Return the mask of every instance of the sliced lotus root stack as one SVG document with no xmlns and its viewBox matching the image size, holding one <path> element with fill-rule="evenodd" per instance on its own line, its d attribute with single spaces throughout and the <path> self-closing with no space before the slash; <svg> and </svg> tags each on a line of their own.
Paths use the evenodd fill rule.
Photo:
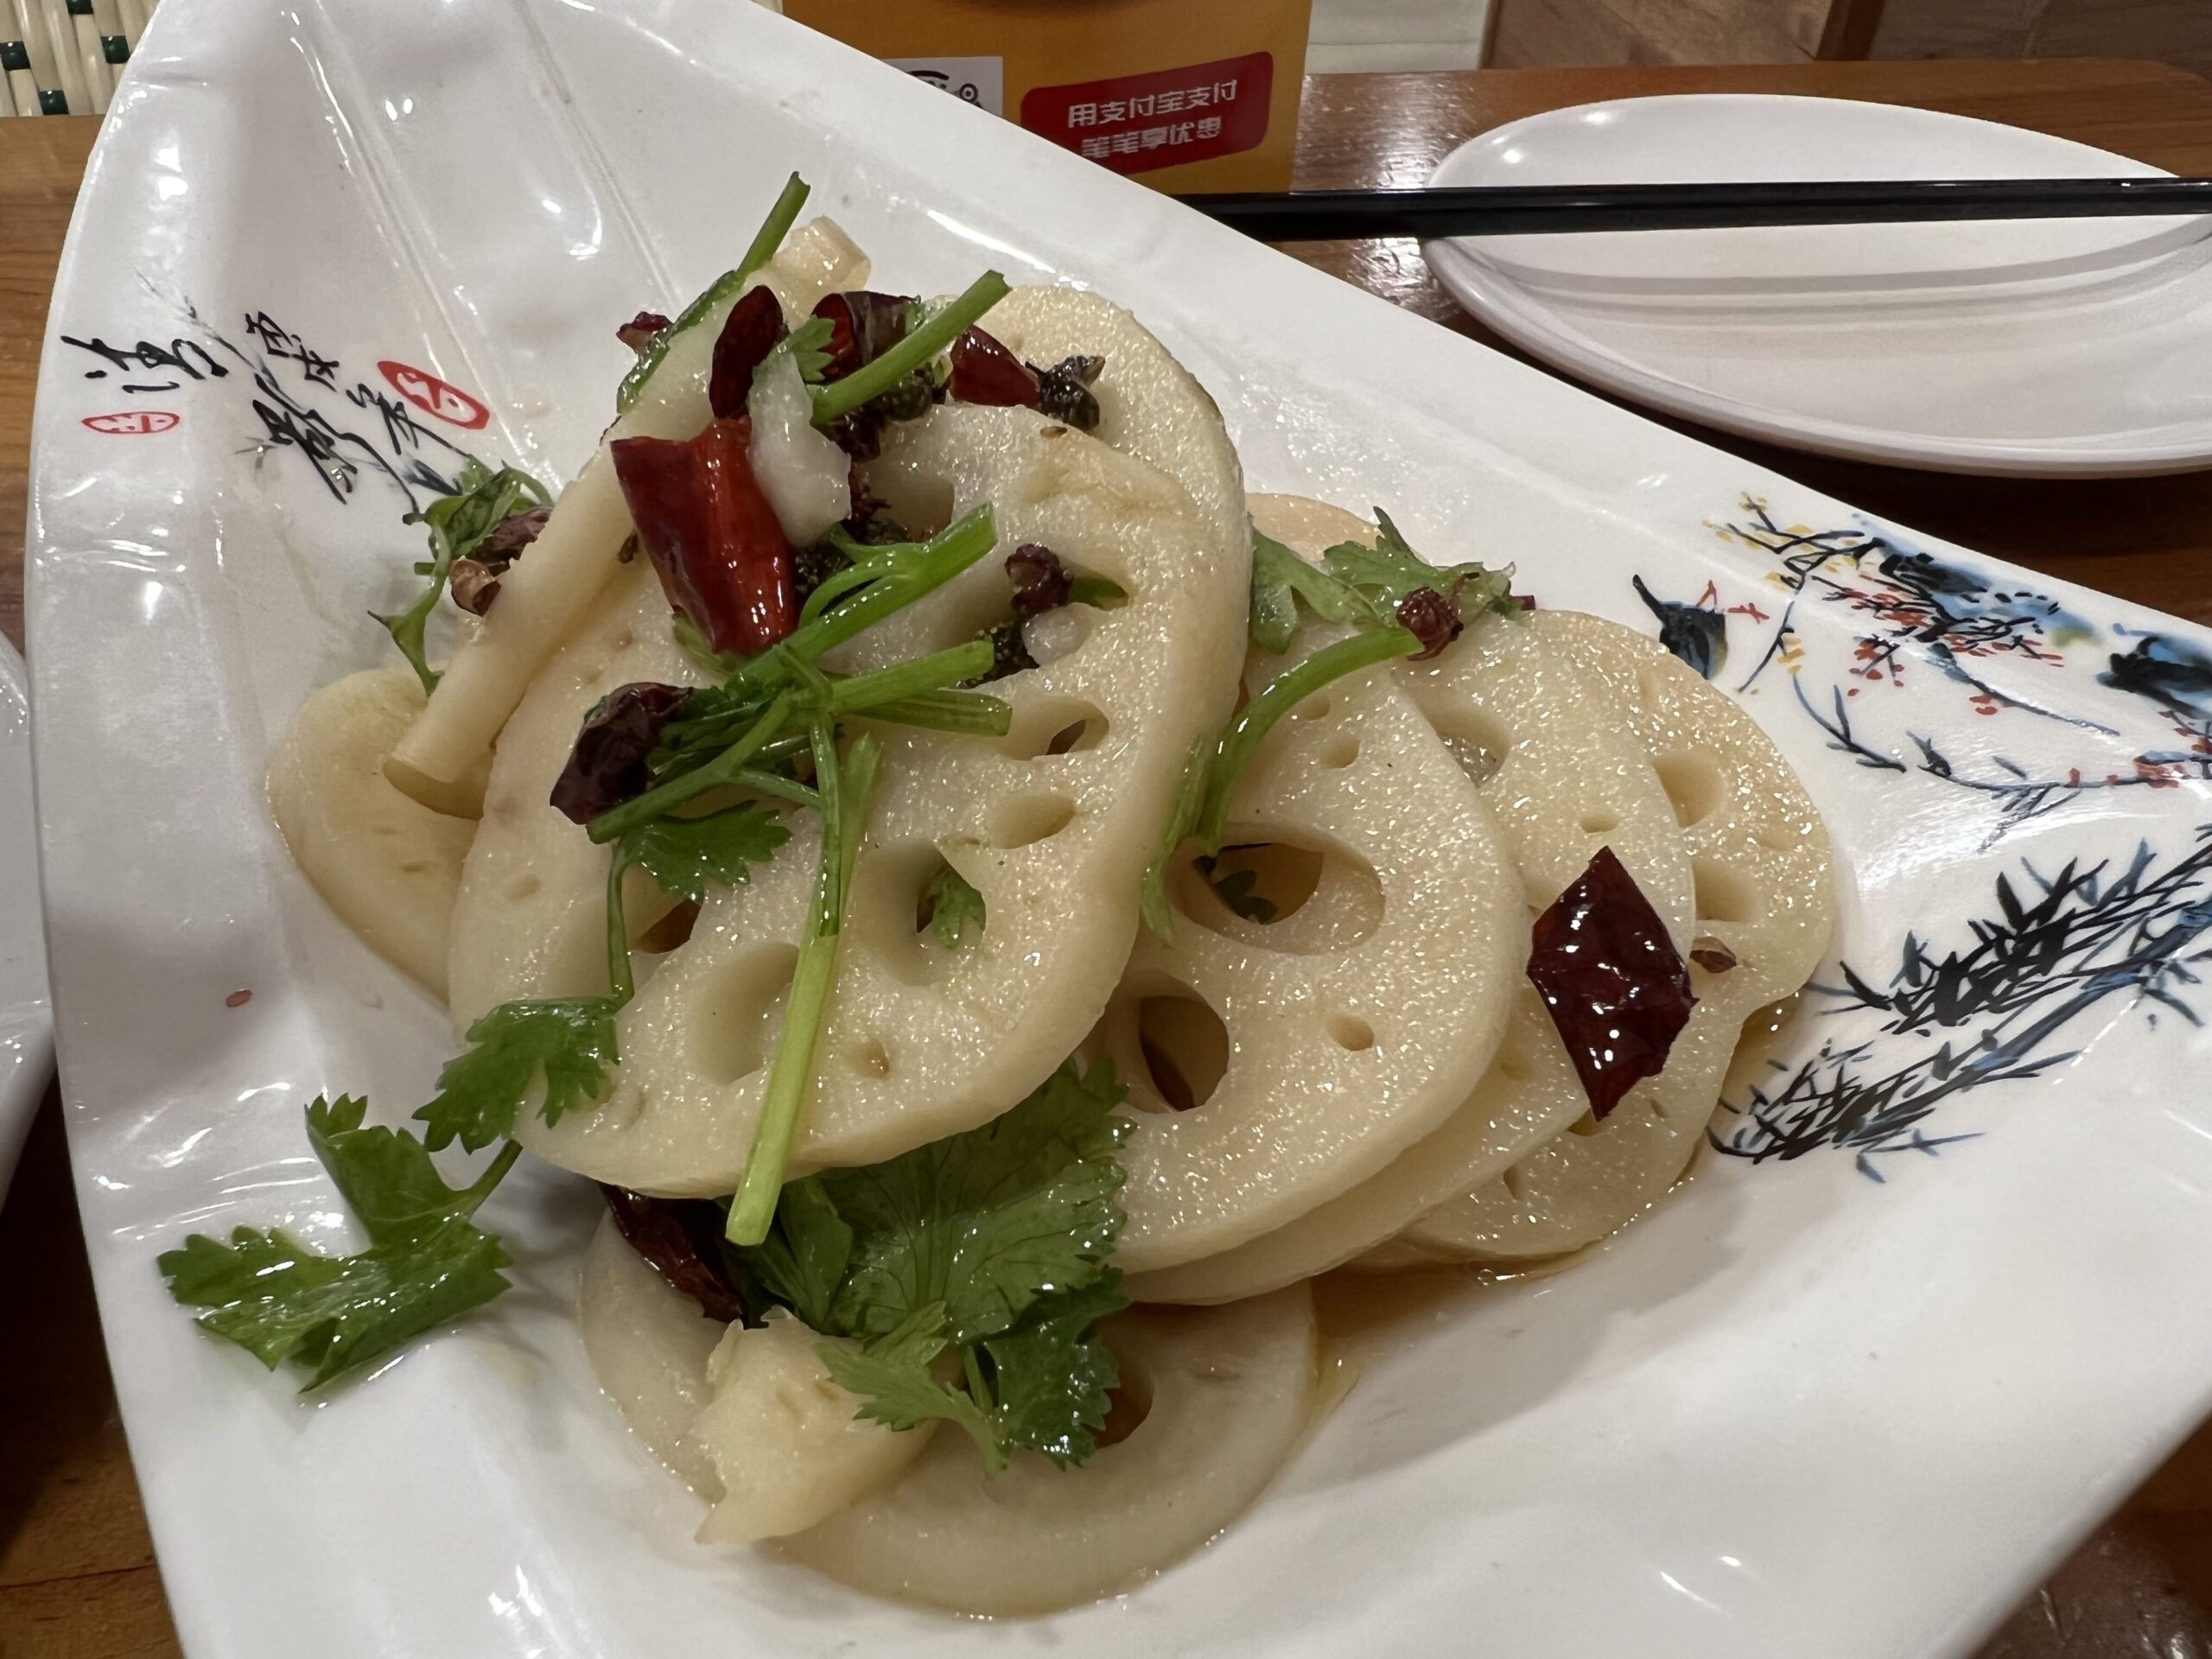
<svg viewBox="0 0 2212 1659">
<path fill-rule="evenodd" d="M 1686 946 L 1693 877 L 1681 830 L 1661 783 L 1635 738 L 1623 732 L 1610 696 L 1520 616 L 1483 615 L 1435 660 L 1402 665 L 1399 682 L 1456 756 L 1502 826 L 1526 904 L 1510 913 L 1516 940 L 1510 1022 L 1494 1061 L 1446 1120 L 1365 1180 L 1272 1230 L 1228 1250 L 1130 1278 L 1129 1293 L 1143 1300 L 1214 1302 L 1258 1294 L 1332 1268 L 1389 1238 L 1428 1210 L 1496 1175 L 1588 1110 L 1581 1084 L 1542 1004 L 1519 970 L 1527 957 L 1529 922 L 1579 875 L 1599 846 L 1611 846 Z M 1311 558 L 1335 542 L 1373 539 L 1374 528 L 1338 509 L 1292 498 L 1255 497 L 1252 512 L 1260 529 Z"/>
<path fill-rule="evenodd" d="M 1142 462 L 1027 410 L 947 406 L 907 429 L 901 453 L 909 480 L 936 480 L 944 515 L 992 503 L 1003 549 L 1033 541 L 1126 590 L 1125 602 L 1084 613 L 1085 634 L 1056 661 L 993 683 L 1014 708 L 1012 731 L 1000 740 L 883 727 L 881 773 L 858 859 L 836 989 L 794 1151 L 796 1168 L 875 1162 L 985 1122 L 1025 1096 L 1074 1049 L 1103 1011 L 1135 930 L 1137 890 L 1193 741 L 1228 715 L 1241 652 L 1249 549 L 1211 535 L 1180 485 Z M 655 957 L 618 1025 L 621 1058 L 606 1101 L 550 1125 L 529 1116 L 519 1138 L 550 1160 L 632 1190 L 685 1197 L 730 1192 L 746 1162 L 817 867 L 817 821 L 795 813 L 791 840 L 742 886 L 710 892 L 687 938 Z M 603 618 L 551 663 L 503 734 L 456 914 L 450 980 L 457 1023 L 511 998 L 603 992 L 599 899 L 607 855 L 544 803 L 580 721 L 595 697 L 631 679 L 678 677 L 660 595 L 639 575 Z M 981 935 L 949 950 L 916 926 L 918 895 L 948 864 L 982 894 L 987 916 Z M 965 602 L 948 588 L 913 609 Z"/>
<path fill-rule="evenodd" d="M 1421 1218 L 1382 1262 L 1403 1264 L 1414 1252 L 1438 1260 L 1518 1261 L 1569 1251 L 1610 1234 L 1655 1202 L 1683 1172 L 1710 1120 L 1745 1020 L 1758 1009 L 1801 988 L 1825 952 L 1836 913 L 1827 836 L 1799 779 L 1745 709 L 1649 639 L 1613 623 L 1577 613 L 1546 613 L 1535 619 L 1544 638 L 1606 686 L 1664 782 L 1687 837 L 1696 889 L 1696 944 L 1688 967 L 1698 1002 L 1662 1074 L 1637 1084 L 1602 1122 L 1586 1116 L 1503 1174 Z"/>
<path fill-rule="evenodd" d="M 1048 1612 L 1125 1590 L 1204 1545 L 1246 1509 L 1294 1452 L 1318 1407 L 1319 1342 L 1308 1290 L 1300 1286 L 1217 1310 L 1133 1308 L 1107 1319 L 1100 1330 L 1120 1369 L 1122 1400 L 1141 1409 L 1141 1421 L 1077 1466 L 1062 1471 L 1038 1452 L 1021 1452 L 1001 1474 L 988 1478 L 966 1435 L 941 1433 L 898 1479 L 807 1531 L 778 1541 L 779 1551 L 862 1591 L 978 1616 L 1021 1616 Z"/>
</svg>

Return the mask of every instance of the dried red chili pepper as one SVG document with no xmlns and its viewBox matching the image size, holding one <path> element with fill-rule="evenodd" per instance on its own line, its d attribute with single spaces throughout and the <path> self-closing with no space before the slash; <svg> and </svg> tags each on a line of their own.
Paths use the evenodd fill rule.
<svg viewBox="0 0 2212 1659">
<path fill-rule="evenodd" d="M 741 296 L 728 313 L 714 346 L 709 390 L 710 409 L 717 419 L 744 416 L 754 372 L 787 332 L 780 303 L 766 286 L 756 286 Z"/>
<path fill-rule="evenodd" d="M 791 551 L 772 508 L 753 472 L 747 453 L 752 428 L 746 419 L 716 419 L 691 441 L 639 437 L 615 440 L 609 450 L 639 536 L 672 606 L 690 619 L 716 652 L 753 654 L 789 635 L 798 620 Z"/>
<path fill-rule="evenodd" d="M 909 330 L 914 297 L 853 289 L 827 296 L 815 306 L 812 315 L 830 322 L 831 332 L 828 361 L 822 374 L 825 383 L 842 378 L 896 344 Z"/>
<path fill-rule="evenodd" d="M 601 699 L 588 713 L 549 798 L 550 805 L 580 825 L 643 792 L 650 782 L 646 760 L 658 743 L 662 730 L 691 695 L 688 688 L 651 682 L 625 684 Z"/>
<path fill-rule="evenodd" d="M 946 390 L 954 399 L 976 404 L 1037 408 L 1040 403 L 1039 375 L 997 340 L 979 327 L 970 327 L 956 340 L 950 352 L 950 373 Z"/>
<path fill-rule="evenodd" d="M 1594 1116 L 1603 1119 L 1637 1081 L 1660 1072 L 1696 1001 L 1687 969 L 1657 912 L 1610 848 L 1601 848 L 1584 872 L 1538 919 L 1532 929 L 1532 951 L 1527 970 L 1575 1065 Z"/>
<path fill-rule="evenodd" d="M 709 1200 L 664 1200 L 602 1184 L 601 1190 L 617 1228 L 629 1245 L 675 1289 L 696 1300 L 707 1317 L 728 1323 L 741 1320 L 745 1311 L 743 1302 L 725 1267 L 721 1249 L 721 1218 L 717 1206 Z"/>
</svg>

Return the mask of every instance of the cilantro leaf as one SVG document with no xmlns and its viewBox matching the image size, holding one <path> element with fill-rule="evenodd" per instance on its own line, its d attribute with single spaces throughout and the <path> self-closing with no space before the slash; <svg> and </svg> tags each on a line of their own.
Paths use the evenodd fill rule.
<svg viewBox="0 0 2212 1659">
<path fill-rule="evenodd" d="M 520 1000 L 499 1005 L 474 1022 L 465 1033 L 471 1047 L 441 1070 L 437 1096 L 414 1115 L 428 1125 L 424 1138 L 430 1150 L 440 1150 L 456 1140 L 472 1152 L 511 1132 L 533 1080 L 542 1070 L 546 1083 L 540 1114 L 552 1125 L 567 1111 L 595 1100 L 604 1085 L 606 1067 L 619 1058 L 613 1016 L 620 1004 L 611 997 Z"/>
<path fill-rule="evenodd" d="M 272 1370 L 289 1361 L 310 1370 L 302 1391 L 313 1391 L 426 1331 L 499 1295 L 509 1285 L 499 1270 L 512 1263 L 497 1240 L 464 1219 L 452 1218 L 414 1236 L 381 1243 L 357 1255 L 334 1258 L 309 1252 L 283 1231 L 238 1228 L 226 1243 L 197 1233 L 156 1261 L 177 1302 L 209 1308 L 197 1320 L 203 1327 L 247 1349 Z"/>
<path fill-rule="evenodd" d="M 928 912 L 928 925 L 938 941 L 947 949 L 958 949 L 969 940 L 970 931 L 979 937 L 986 923 L 986 905 L 982 893 L 949 864 L 939 870 L 924 890 L 923 902 Z"/>
<path fill-rule="evenodd" d="M 1007 1447 L 986 1411 L 969 1393 L 939 1378 L 934 1363 L 947 1347 L 944 1309 L 938 1304 L 918 1311 L 895 1332 L 860 1350 L 833 1340 L 817 1344 L 817 1353 L 833 1381 L 861 1401 L 857 1417 L 906 1431 L 933 1419 L 956 1422 L 974 1439 L 989 1474 L 1000 1472 L 1007 1463 Z"/>
<path fill-rule="evenodd" d="M 833 327 L 829 317 L 811 316 L 777 344 L 754 370 L 753 380 L 756 385 L 779 353 L 790 356 L 798 366 L 803 382 L 819 385 L 832 358 Z"/>
<path fill-rule="evenodd" d="M 407 515 L 404 522 L 426 524 L 432 557 L 417 572 L 429 578 L 426 589 L 405 609 L 388 615 L 371 613 L 387 631 L 417 675 L 426 694 L 435 689 L 440 676 L 428 667 L 424 641 L 428 620 L 445 590 L 454 561 L 469 556 L 508 518 L 533 507 L 550 507 L 552 500 L 545 486 L 531 475 L 510 466 L 494 472 L 472 458 L 461 467 L 454 492 L 437 498 L 420 512 Z"/>
<path fill-rule="evenodd" d="M 1243 919 L 1263 925 L 1275 921 L 1279 909 L 1272 900 L 1256 892 L 1258 872 L 1249 867 L 1223 872 L 1218 869 L 1219 859 L 1204 855 L 1194 861 L 1195 867 L 1225 907 Z M 1223 856 L 1246 849 L 1231 847 L 1224 849 Z"/>
<path fill-rule="evenodd" d="M 1021 1103 L 986 1125 L 866 1169 L 824 1171 L 817 1178 L 855 1235 L 852 1265 L 832 1307 L 833 1321 L 841 1330 L 868 1338 L 888 1335 L 932 1303 L 944 1305 L 949 1340 L 962 1344 L 1007 1330 L 1046 1292 L 1087 1286 L 1100 1276 L 1123 1218 L 1114 1199 L 1124 1174 L 1114 1154 L 1128 1127 L 1113 1115 L 1124 1093 L 1107 1063 L 1084 1071 L 1071 1060 Z"/>
<path fill-rule="evenodd" d="M 1407 595 L 1417 588 L 1428 588 L 1455 600 L 1463 613 L 1486 609 L 1510 614 L 1522 608 L 1510 596 L 1511 566 L 1494 570 L 1477 562 L 1440 568 L 1429 564 L 1414 553 L 1386 512 L 1374 508 L 1380 533 L 1376 546 L 1370 549 L 1353 541 L 1327 548 L 1322 556 L 1329 574 L 1375 604 L 1379 620 L 1390 620 Z"/>
<path fill-rule="evenodd" d="M 340 1096 L 334 1103 L 319 1096 L 306 1111 L 309 1143 L 374 1244 L 401 1243 L 429 1232 L 449 1219 L 471 1214 L 483 1195 L 475 1187 L 455 1190 L 440 1175 L 423 1142 L 409 1133 L 381 1126 L 362 1126 L 367 1103 L 359 1096 Z"/>
<path fill-rule="evenodd" d="M 990 1389 L 995 1397 L 988 1416 L 996 1439 L 1005 1446 L 1039 1449 L 1063 1468 L 1086 1459 L 1096 1448 L 1095 1433 L 1104 1422 L 1119 1376 L 1114 1358 L 1095 1332 L 1097 1321 L 1127 1306 L 1117 1271 L 1110 1268 L 1088 1287 L 1052 1294 L 1039 1300 L 1014 1330 L 983 1339 L 980 1346 L 991 1363 Z"/>
<path fill-rule="evenodd" d="M 1249 630 L 1253 642 L 1274 656 L 1287 652 L 1298 625 L 1297 605 L 1300 599 L 1315 615 L 1325 620 L 1344 623 L 1384 620 L 1366 598 L 1336 575 L 1311 564 L 1283 543 L 1266 536 L 1255 526 L 1252 530 L 1252 574 Z"/>
<path fill-rule="evenodd" d="M 1096 1431 L 1103 1425 L 1119 1376 L 1115 1361 L 1095 1331 L 1098 1320 L 1128 1305 L 1110 1269 L 1086 1288 L 1050 1294 L 1036 1302 L 1019 1326 L 960 1351 L 966 1388 L 945 1379 L 939 1358 L 949 1348 L 946 1309 L 939 1303 L 918 1309 L 895 1331 L 858 1350 L 839 1343 L 823 1342 L 816 1350 L 834 1381 L 862 1401 L 857 1415 L 902 1431 L 934 1419 L 956 1422 L 975 1440 L 988 1474 L 1001 1473 L 1018 1448 L 1039 1450 L 1063 1468 L 1084 1460 L 1096 1450 Z"/>
<path fill-rule="evenodd" d="M 697 817 L 661 817 L 643 823 L 620 837 L 619 856 L 647 870 L 664 892 L 696 902 L 703 901 L 709 885 L 735 886 L 748 880 L 751 867 L 769 858 L 789 840 L 789 830 L 773 816 L 754 805 L 742 804 Z"/>
<path fill-rule="evenodd" d="M 831 1304 L 850 1262 L 854 1236 L 817 1178 L 806 1178 L 785 1185 L 768 1235 L 760 1245 L 736 1249 L 739 1259 L 768 1294 L 790 1306 L 806 1325 L 817 1331 L 831 1330 Z"/>
<path fill-rule="evenodd" d="M 935 1419 L 957 1422 L 976 1442 L 991 1474 L 1002 1470 L 1015 1449 L 1034 1447 L 1065 1465 L 1090 1455 L 1118 1375 L 1094 1327 L 1127 1301 L 1106 1259 L 1124 1219 L 1114 1198 L 1123 1175 L 1114 1154 L 1126 1127 L 1113 1115 L 1123 1095 L 1109 1065 L 1084 1070 L 1071 1060 L 1020 1105 L 992 1123 L 869 1168 L 828 1171 L 785 1186 L 766 1240 L 734 1254 L 755 1284 L 826 1336 L 861 1338 L 863 1347 L 824 1342 L 817 1351 L 832 1379 L 860 1399 L 859 1416 L 903 1430 Z"/>
</svg>

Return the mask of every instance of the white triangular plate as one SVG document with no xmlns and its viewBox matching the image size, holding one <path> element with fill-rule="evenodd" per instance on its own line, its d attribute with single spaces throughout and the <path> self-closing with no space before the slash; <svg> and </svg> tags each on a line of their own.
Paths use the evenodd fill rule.
<svg viewBox="0 0 2212 1659">
<path fill-rule="evenodd" d="M 1964 1648 L 2202 1414 L 2212 1389 L 2212 1125 L 2194 959 L 2212 943 L 2212 649 L 2194 628 L 1927 541 L 1649 423 L 1262 249 L 1144 189 L 746 3 L 166 0 L 126 77 L 87 179 L 53 307 L 38 403 L 29 583 L 43 847 L 71 1147 L 120 1397 L 179 1628 L 199 1659 L 983 1653 L 1927 1657 Z M 969 1624 L 859 1598 L 773 1558 L 695 1547 L 696 1503 L 627 1439 L 591 1383 L 569 1309 L 594 1194 L 542 1168 L 507 1184 L 490 1216 L 519 1258 L 515 1293 L 360 1385 L 311 1406 L 170 1306 L 152 1259 L 188 1231 L 282 1222 L 334 1247 L 344 1224 L 299 1118 L 318 1090 L 365 1091 L 389 1122 L 423 1099 L 449 1043 L 442 1012 L 344 931 L 292 869 L 263 804 L 263 756 L 308 690 L 380 656 L 366 617 L 407 591 L 421 532 L 400 523 L 421 462 L 444 471 L 462 451 L 564 474 L 605 424 L 631 314 L 673 305 L 723 267 L 791 168 L 875 255 L 880 285 L 943 292 L 995 264 L 1018 281 L 1092 283 L 1137 310 L 1218 398 L 1255 486 L 1386 506 L 1432 556 L 1513 560 L 1537 597 L 1726 645 L 1714 671 L 1789 751 L 1834 827 L 1845 895 L 1836 960 L 1685 1192 L 1570 1274 L 1450 1298 L 1347 1336 L 1360 1380 L 1255 1511 L 1196 1558 L 1126 1598 L 1038 1623 Z"/>
</svg>

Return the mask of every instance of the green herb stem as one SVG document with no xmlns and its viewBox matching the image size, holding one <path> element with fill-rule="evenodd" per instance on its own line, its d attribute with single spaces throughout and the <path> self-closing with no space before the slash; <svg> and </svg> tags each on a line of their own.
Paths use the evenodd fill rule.
<svg viewBox="0 0 2212 1659">
<path fill-rule="evenodd" d="M 948 689 L 912 697 L 883 701 L 860 711 L 862 717 L 870 721 L 969 735 L 1002 736 L 1010 729 L 1012 708 L 1005 700 L 982 693 Z"/>
<path fill-rule="evenodd" d="M 870 401 L 942 352 L 1011 290 L 1002 273 L 987 270 L 942 310 L 933 314 L 881 355 L 839 380 L 812 390 L 813 416 L 816 425 L 826 425 Z"/>
<path fill-rule="evenodd" d="M 853 676 L 831 683 L 827 700 L 827 712 L 835 715 L 867 712 L 877 704 L 897 702 L 948 689 L 988 671 L 995 658 L 990 641 L 980 639 L 931 653 L 874 671 Z"/>
<path fill-rule="evenodd" d="M 963 1344 L 959 1351 L 970 1398 L 980 1410 L 989 1412 L 995 1403 L 982 1371 L 979 1356 L 974 1344 Z"/>
<path fill-rule="evenodd" d="M 472 460 L 462 467 L 454 493 L 442 497 L 405 521 L 427 524 L 433 557 L 414 564 L 415 574 L 429 578 L 428 586 L 405 610 L 391 614 L 370 613 L 388 631 L 417 676 L 426 695 L 434 691 L 441 676 L 428 666 L 424 640 L 428 622 L 448 588 L 451 568 L 457 559 L 472 556 L 488 536 L 512 514 L 525 510 L 524 502 L 543 508 L 551 505 L 546 487 L 529 474 L 509 467 L 494 473 Z"/>
<path fill-rule="evenodd" d="M 801 610 L 801 626 L 816 620 L 829 607 L 851 592 L 879 578 L 894 573 L 901 559 L 913 557 L 925 544 L 918 543 L 902 543 L 863 549 L 849 556 L 853 563 L 823 579 L 809 595 Z"/>
<path fill-rule="evenodd" d="M 1385 661 L 1418 652 L 1423 645 L 1407 628 L 1393 627 L 1357 633 L 1319 651 L 1279 675 L 1245 708 L 1224 735 L 1207 773 L 1204 799 L 1195 830 L 1204 852 L 1217 855 L 1221 850 L 1230 798 L 1236 782 L 1261 741 L 1286 712 L 1335 680 Z"/>
<path fill-rule="evenodd" d="M 748 761 L 780 734 L 793 709 L 794 699 L 789 692 L 775 696 L 763 713 L 735 743 L 702 766 L 660 785 L 593 819 L 587 829 L 594 842 L 608 842 L 637 825 L 667 814 L 676 807 L 721 785 L 735 782 Z"/>
<path fill-rule="evenodd" d="M 904 562 L 836 609 L 802 626 L 779 645 L 756 659 L 732 683 L 753 683 L 751 671 L 764 665 L 779 652 L 787 652 L 809 662 L 932 592 L 989 553 L 998 541 L 991 507 L 980 504 L 918 547 L 912 559 Z"/>
<path fill-rule="evenodd" d="M 818 810 L 820 798 L 817 791 L 792 779 L 756 768 L 748 767 L 741 771 L 733 781 L 739 787 L 760 795 L 783 799 L 808 809 Z"/>
<path fill-rule="evenodd" d="M 479 1178 L 465 1190 L 468 1200 L 457 1212 L 461 1215 L 472 1217 L 509 1172 L 521 1154 L 523 1148 L 518 1141 L 509 1139 Z"/>
<path fill-rule="evenodd" d="M 821 797 L 822 840 L 815 906 L 800 950 L 752 1149 L 728 1217 L 727 1236 L 738 1245 L 758 1245 L 765 1240 L 776 1212 L 801 1108 L 813 1074 L 813 1060 L 836 972 L 841 932 L 854 867 L 880 755 L 874 741 L 864 735 L 854 741 L 842 762 L 836 753 L 834 724 L 823 716 L 811 728 Z"/>
<path fill-rule="evenodd" d="M 995 523 L 989 504 L 980 504 L 925 543 L 914 544 L 912 557 L 868 586 L 836 610 L 804 624 L 786 639 L 741 665 L 720 690 L 725 696 L 766 695 L 804 678 L 805 671 L 821 656 L 939 588 L 986 556 L 997 544 Z M 673 754 L 686 753 L 720 743 L 739 718 L 734 713 L 677 723 L 668 747 Z"/>
<path fill-rule="evenodd" d="M 673 322 L 656 334 L 619 385 L 616 400 L 617 413 L 626 413 L 636 404 L 649 380 L 664 359 L 677 336 L 700 323 L 712 309 L 736 297 L 756 272 L 772 259 L 796 221 L 809 194 L 809 186 L 793 172 L 738 265 L 720 276 L 687 306 Z"/>
<path fill-rule="evenodd" d="M 617 1002 L 626 1004 L 635 995 L 622 889 L 623 877 L 631 862 L 625 843 L 618 842 L 609 849 L 609 862 L 606 902 L 607 951 L 610 988 Z"/>
</svg>

